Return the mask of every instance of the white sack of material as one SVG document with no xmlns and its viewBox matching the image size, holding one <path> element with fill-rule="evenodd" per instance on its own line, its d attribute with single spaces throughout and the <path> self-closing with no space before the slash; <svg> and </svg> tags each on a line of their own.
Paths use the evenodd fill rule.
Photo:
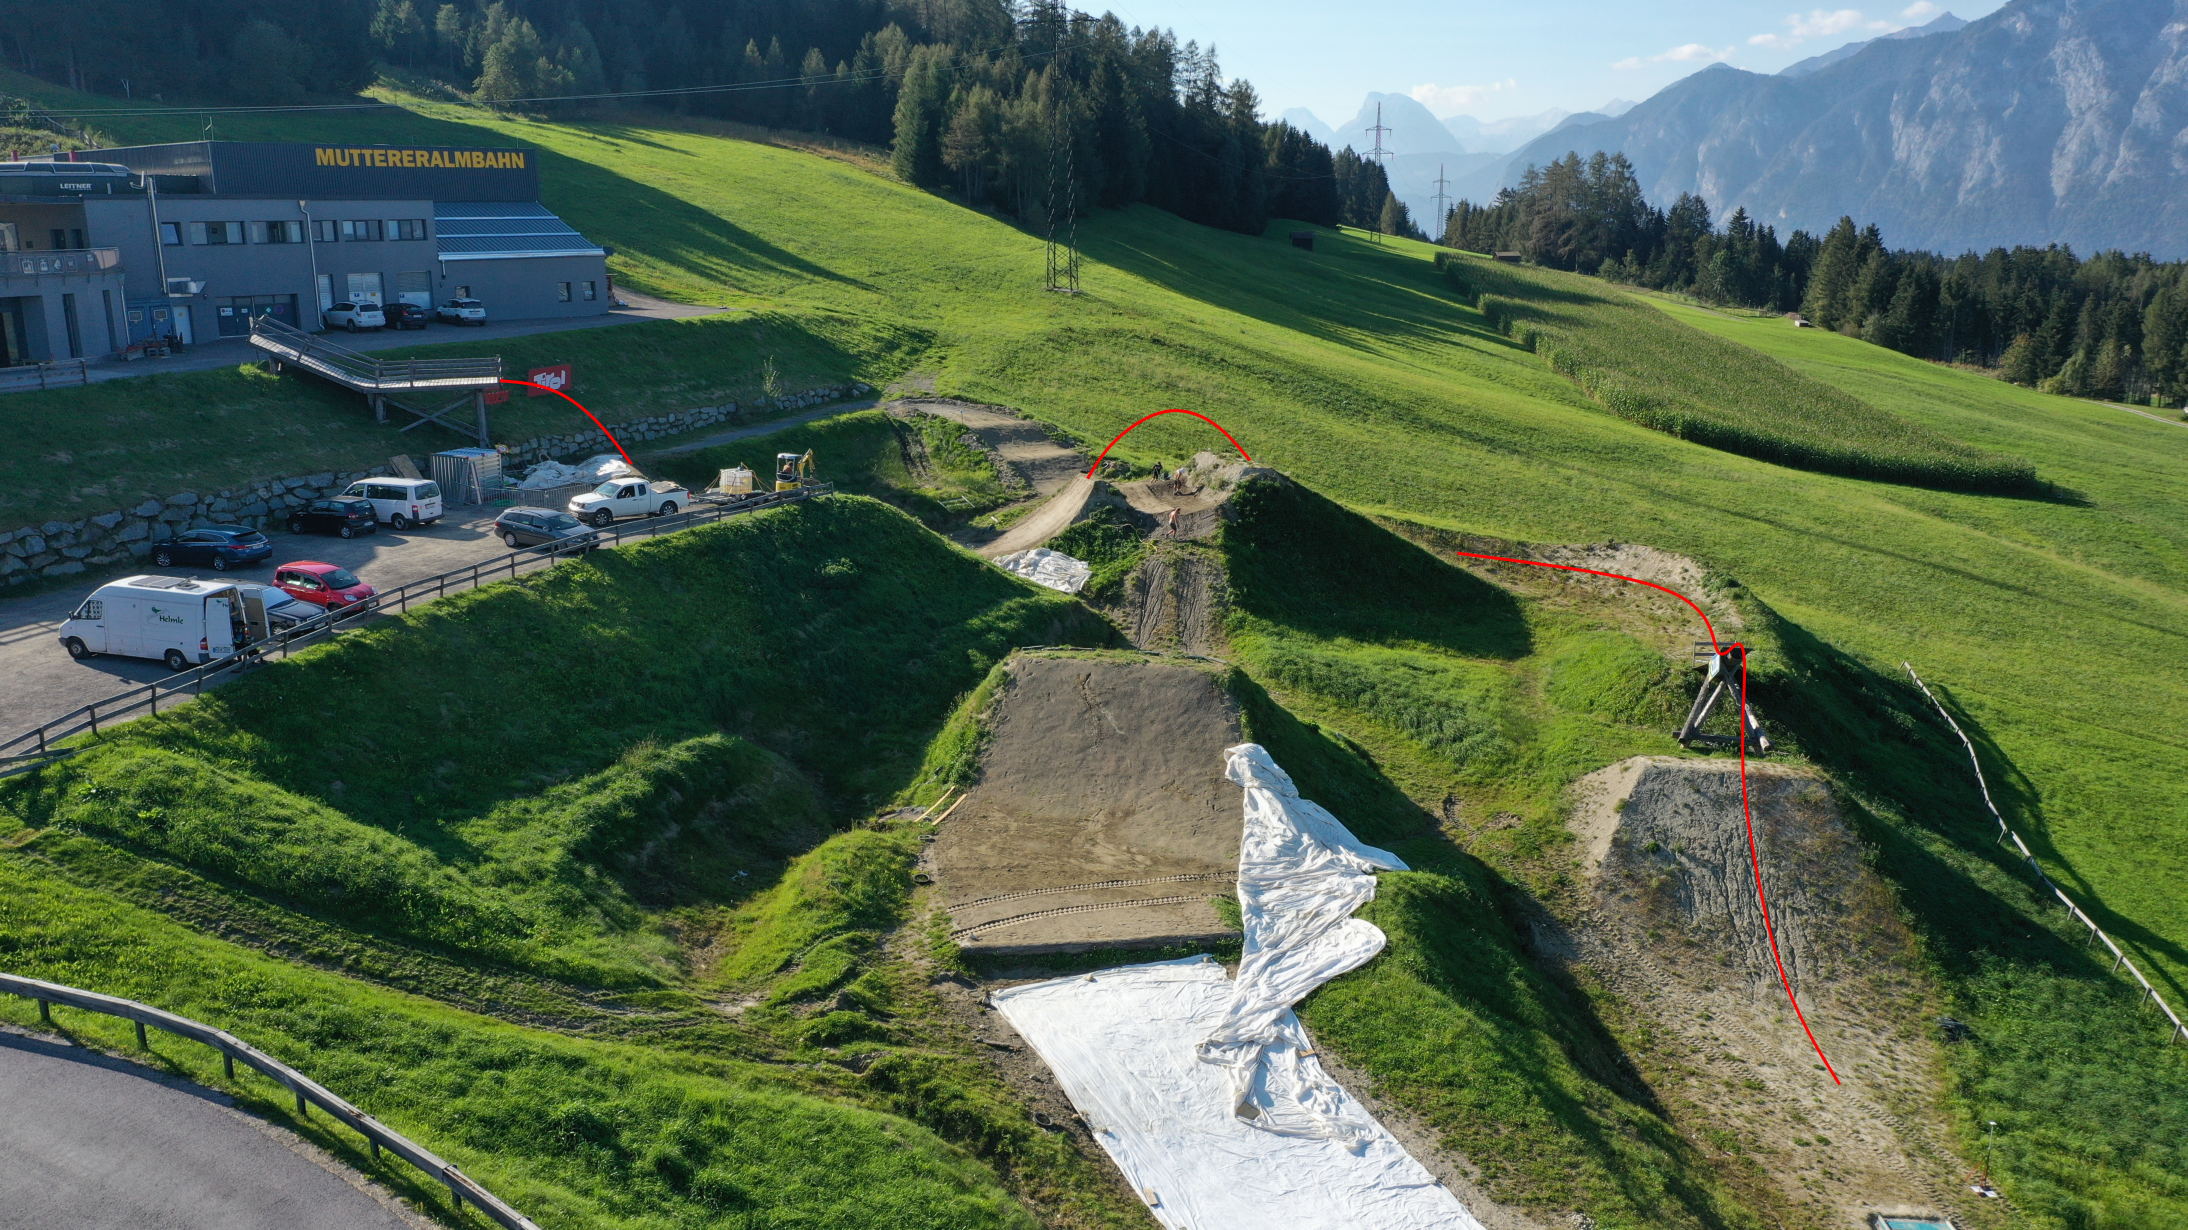
<svg viewBox="0 0 2188 1230">
<path fill-rule="evenodd" d="M 618 454 L 596 455 L 574 465 L 546 460 L 532 467 L 519 485 L 524 490 L 545 490 L 582 483 L 595 484 L 612 478 L 641 477 L 640 473 Z"/>
<path fill-rule="evenodd" d="M 1034 1047 L 1158 1221 L 1173 1230 L 1481 1230 L 1473 1215 L 1324 1071 L 1290 1006 L 1314 987 L 1371 959 L 1386 943 L 1378 927 L 1348 915 L 1374 895 L 1373 870 L 1404 868 L 1395 855 L 1360 844 L 1330 813 L 1304 798 L 1259 744 L 1226 749 L 1226 774 L 1246 790 L 1238 892 L 1246 940 L 1237 981 L 1207 957 L 1120 968 L 1012 988 L 991 997 L 998 1011 Z"/>
<path fill-rule="evenodd" d="M 1074 594 L 1080 591 L 1091 577 L 1091 564 L 1046 548 L 1033 548 L 1000 556 L 993 561 L 996 566 L 1051 589 Z"/>
</svg>

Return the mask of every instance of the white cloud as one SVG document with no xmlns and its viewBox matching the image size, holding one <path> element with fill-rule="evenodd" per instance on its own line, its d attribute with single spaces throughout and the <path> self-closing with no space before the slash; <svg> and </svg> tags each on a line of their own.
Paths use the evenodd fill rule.
<svg viewBox="0 0 2188 1230">
<path fill-rule="evenodd" d="M 1689 43 L 1672 48 L 1662 53 L 1644 59 L 1636 56 L 1613 63 L 1611 67 L 1620 70 L 1631 70 L 1639 68 L 1645 63 L 1713 61 L 1727 60 L 1733 55 L 1734 48 L 1715 49 L 1699 43 Z"/>
<path fill-rule="evenodd" d="M 1484 85 L 1441 86 L 1432 83 L 1415 86 L 1408 93 L 1441 118 L 1446 118 L 1494 93 L 1517 89 L 1516 78 Z"/>
<path fill-rule="evenodd" d="M 1748 45 L 1790 50 L 1812 39 L 1823 39 L 1863 30 L 1883 33 L 1899 27 L 1890 21 L 1868 19 L 1862 11 L 1853 9 L 1827 10 L 1815 9 L 1805 14 L 1791 14 L 1784 19 L 1788 32 L 1757 34 L 1748 40 Z M 1920 10 L 1931 12 L 1940 11 L 1927 0 L 1919 0 L 1905 12 L 1910 18 Z"/>
<path fill-rule="evenodd" d="M 1935 17 L 1945 11 L 1938 5 L 1926 0 L 1918 0 L 1902 11 L 1901 18 L 1908 23 L 1923 22 Z"/>
</svg>

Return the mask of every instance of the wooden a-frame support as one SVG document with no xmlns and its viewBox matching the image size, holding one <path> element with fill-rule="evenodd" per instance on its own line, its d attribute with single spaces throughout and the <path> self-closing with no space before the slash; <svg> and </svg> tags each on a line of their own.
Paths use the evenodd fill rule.
<svg viewBox="0 0 2188 1230">
<path fill-rule="evenodd" d="M 431 422 L 463 434 L 475 434 L 479 447 L 491 447 L 484 389 L 474 389 L 430 412 L 418 409 L 386 394 L 369 394 L 377 422 L 385 424 L 388 418 L 387 409 L 389 405 L 416 416 L 418 420 L 399 429 L 399 435 Z M 467 433 L 466 429 L 448 421 L 446 417 L 467 402 L 473 403 L 476 411 L 476 433 Z"/>
</svg>

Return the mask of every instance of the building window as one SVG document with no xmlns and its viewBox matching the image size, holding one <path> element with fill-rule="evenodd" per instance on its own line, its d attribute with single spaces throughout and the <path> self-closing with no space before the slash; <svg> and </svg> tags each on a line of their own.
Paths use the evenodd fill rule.
<svg viewBox="0 0 2188 1230">
<path fill-rule="evenodd" d="M 340 223 L 340 239 L 345 242 L 362 241 L 379 241 L 383 239 L 383 221 L 376 219 L 345 220 Z"/>
<path fill-rule="evenodd" d="M 313 239 L 318 242 L 329 243 L 338 242 L 340 224 L 332 220 L 314 220 L 311 225 Z"/>
<path fill-rule="evenodd" d="M 160 242 L 171 248 L 178 248 L 182 246 L 182 222 L 161 222 L 160 227 Z"/>
<path fill-rule="evenodd" d="M 240 245 L 244 243 L 244 223 L 238 222 L 192 222 L 188 224 L 190 229 L 190 242 L 195 245 Z"/>
<path fill-rule="evenodd" d="M 420 219 L 387 220 L 387 238 L 394 240 L 423 240 L 427 238 L 425 219 Z"/>
<path fill-rule="evenodd" d="M 288 244 L 304 242 L 302 221 L 286 220 L 254 221 L 249 224 L 252 244 Z"/>
<path fill-rule="evenodd" d="M 586 301 L 597 301 L 597 287 L 595 282 L 590 280 L 582 282 L 582 298 Z"/>
<path fill-rule="evenodd" d="M 566 281 L 556 283 L 558 301 L 566 303 L 571 301 L 571 283 Z"/>
<path fill-rule="evenodd" d="M 459 298 L 472 298 L 471 286 L 467 285 L 459 285 L 454 288 L 454 297 Z"/>
<path fill-rule="evenodd" d="M 72 242 L 72 247 L 77 250 L 86 250 L 85 230 L 79 228 L 71 230 Z"/>
</svg>

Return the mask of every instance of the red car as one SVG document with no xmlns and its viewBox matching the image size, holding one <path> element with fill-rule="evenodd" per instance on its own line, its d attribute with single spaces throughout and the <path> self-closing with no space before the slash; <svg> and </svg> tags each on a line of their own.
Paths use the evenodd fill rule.
<svg viewBox="0 0 2188 1230">
<path fill-rule="evenodd" d="M 377 590 L 345 569 L 331 564 L 313 561 L 298 561 L 278 566 L 273 577 L 274 585 L 299 600 L 331 609 L 345 608 L 362 604 L 368 607 Z"/>
</svg>

